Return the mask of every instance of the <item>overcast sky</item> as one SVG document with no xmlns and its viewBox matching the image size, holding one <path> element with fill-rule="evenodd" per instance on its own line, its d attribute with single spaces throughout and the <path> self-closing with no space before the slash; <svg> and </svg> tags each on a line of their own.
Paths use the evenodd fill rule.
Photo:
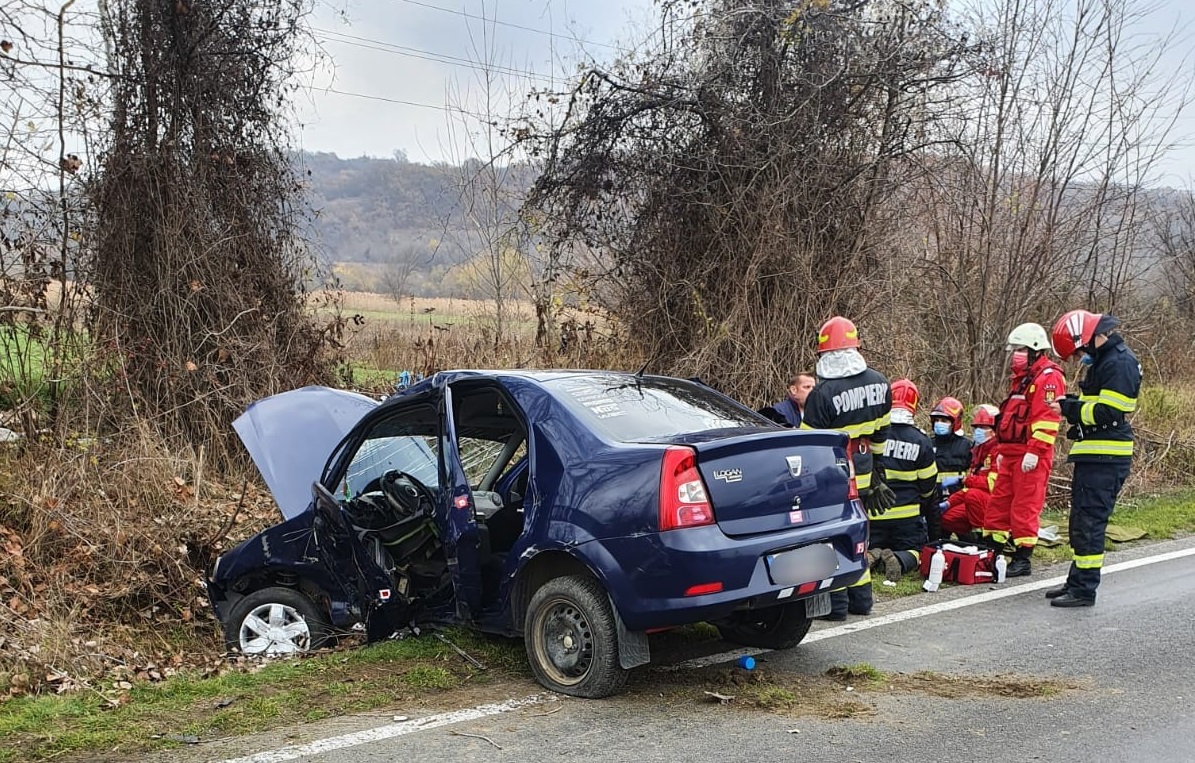
<svg viewBox="0 0 1195 763">
<path fill-rule="evenodd" d="M 459 123 L 444 112 L 446 102 L 480 111 L 485 89 L 479 83 L 480 67 L 487 59 L 498 72 L 531 72 L 535 85 L 547 84 L 584 51 L 598 58 L 612 54 L 614 43 L 642 38 L 649 33 L 643 26 L 652 15 L 652 0 L 320 0 L 313 26 L 328 61 L 308 77 L 312 89 L 299 107 L 302 146 L 309 151 L 332 151 L 341 156 L 389 156 L 400 149 L 413 161 L 454 160 L 465 150 L 452 136 L 460 133 Z M 492 90 L 497 95 L 506 88 L 499 82 Z"/>
<path fill-rule="evenodd" d="M 365 155 L 389 157 L 398 149 L 413 161 L 458 161 L 470 153 L 461 137 L 460 122 L 445 113 L 445 103 L 460 104 L 477 111 L 485 89 L 478 84 L 480 62 L 490 60 L 497 71 L 532 72 L 538 85 L 578 59 L 579 49 L 598 58 L 612 54 L 614 46 L 649 37 L 655 12 L 652 0 L 319 0 L 314 25 L 325 55 L 323 64 L 303 80 L 311 86 L 299 105 L 301 147 L 311 151 L 333 151 L 344 158 Z M 1195 178 L 1195 111 L 1179 117 L 1175 138 L 1183 144 L 1165 166 L 1165 185 L 1189 186 Z M 1140 31 L 1146 35 L 1162 36 L 1195 18 L 1195 3 L 1190 0 L 1156 0 Z M 1150 0 L 1132 0 L 1139 8 L 1151 5 Z M 1181 64 L 1177 52 L 1170 66 Z M 1184 56 L 1191 45 L 1180 46 Z"/>
</svg>

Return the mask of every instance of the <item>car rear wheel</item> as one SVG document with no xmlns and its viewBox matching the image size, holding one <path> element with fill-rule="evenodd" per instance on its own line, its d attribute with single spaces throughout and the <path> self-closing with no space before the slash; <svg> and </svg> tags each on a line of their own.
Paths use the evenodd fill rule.
<svg viewBox="0 0 1195 763">
<path fill-rule="evenodd" d="M 617 693 L 625 686 L 628 671 L 619 665 L 617 625 L 608 596 L 597 580 L 583 576 L 566 576 L 549 580 L 537 590 L 530 602 L 525 621 L 525 642 L 530 665 L 538 681 L 547 688 L 568 695 L 586 698 L 601 698 Z"/>
<path fill-rule="evenodd" d="M 228 646 L 248 655 L 283 656 L 304 653 L 322 646 L 331 639 L 331 629 L 326 618 L 309 598 L 297 590 L 281 587 L 268 587 L 254 592 L 241 599 L 233 609 L 225 628 L 225 638 Z"/>
<path fill-rule="evenodd" d="M 788 649 L 800 643 L 808 633 L 812 622 L 805 614 L 806 606 L 803 600 L 764 609 L 739 612 L 716 624 L 723 639 L 731 643 L 744 646 L 771 649 Z"/>
</svg>

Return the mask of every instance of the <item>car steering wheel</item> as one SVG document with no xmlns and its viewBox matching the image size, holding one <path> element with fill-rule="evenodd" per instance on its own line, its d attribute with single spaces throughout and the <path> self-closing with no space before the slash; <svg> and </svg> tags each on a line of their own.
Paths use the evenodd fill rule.
<svg viewBox="0 0 1195 763">
<path fill-rule="evenodd" d="M 435 506 L 435 494 L 423 483 L 419 479 L 408 473 L 400 470 L 389 470 L 380 477 L 380 489 L 387 498 L 396 508 L 400 508 L 409 514 L 423 513 L 423 502 L 426 501 L 429 509 Z"/>
</svg>

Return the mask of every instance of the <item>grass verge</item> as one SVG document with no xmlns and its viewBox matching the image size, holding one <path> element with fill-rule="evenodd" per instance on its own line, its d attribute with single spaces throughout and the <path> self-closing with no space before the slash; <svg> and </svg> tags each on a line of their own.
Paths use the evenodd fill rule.
<svg viewBox="0 0 1195 763">
<path fill-rule="evenodd" d="M 521 641 L 493 639 L 454 629 L 443 632 L 449 639 L 487 666 L 487 670 L 476 669 L 432 635 L 314 655 L 308 658 L 256 664 L 213 677 L 183 673 L 160 683 L 135 683 L 116 701 L 98 692 L 60 696 L 23 697 L 0 704 L 0 762 L 56 760 L 126 760 L 146 752 L 171 748 L 192 742 L 260 731 L 345 714 L 411 704 L 451 707 L 470 702 L 472 691 L 490 691 L 497 682 L 529 676 Z"/>
</svg>

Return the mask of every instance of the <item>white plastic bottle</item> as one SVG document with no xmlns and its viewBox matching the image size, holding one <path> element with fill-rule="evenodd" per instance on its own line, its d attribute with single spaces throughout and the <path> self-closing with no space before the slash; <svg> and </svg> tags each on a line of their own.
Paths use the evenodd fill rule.
<svg viewBox="0 0 1195 763">
<path fill-rule="evenodd" d="M 1001 583 L 1005 582 L 1008 562 L 1007 557 L 1003 555 L 997 557 L 995 564 L 995 583 Z"/>
<path fill-rule="evenodd" d="M 944 553 L 941 548 L 938 548 L 931 558 L 928 576 L 926 580 L 923 584 L 923 589 L 930 592 L 937 591 L 942 581 L 945 568 L 945 558 Z"/>
</svg>

